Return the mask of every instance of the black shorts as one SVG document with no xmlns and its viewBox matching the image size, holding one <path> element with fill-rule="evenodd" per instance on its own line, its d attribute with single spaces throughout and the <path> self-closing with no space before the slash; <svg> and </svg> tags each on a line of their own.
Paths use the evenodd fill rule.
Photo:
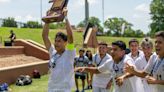
<svg viewBox="0 0 164 92">
<path fill-rule="evenodd" d="M 75 73 L 75 79 L 81 78 L 79 79 L 84 80 L 86 79 L 86 75 L 81 73 L 82 74 L 79 73 Z"/>
</svg>

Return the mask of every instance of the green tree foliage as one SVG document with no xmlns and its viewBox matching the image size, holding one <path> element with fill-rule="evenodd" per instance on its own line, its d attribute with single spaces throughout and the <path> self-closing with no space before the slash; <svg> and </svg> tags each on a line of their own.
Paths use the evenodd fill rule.
<svg viewBox="0 0 164 92">
<path fill-rule="evenodd" d="M 4 18 L 2 25 L 4 27 L 17 27 L 17 24 L 14 18 L 10 17 L 9 17 L 5 19 Z"/>
<path fill-rule="evenodd" d="M 127 22 L 127 21 L 122 18 L 118 18 L 114 17 L 115 18 L 109 18 L 105 21 L 104 26 L 109 30 L 107 31 L 111 31 L 108 33 L 111 33 L 115 36 L 121 36 L 123 32 L 122 33 L 122 28 L 124 30 L 128 29 L 130 32 L 130 30 L 132 26 L 133 25 Z M 124 29 L 123 27 L 124 24 Z"/>
<path fill-rule="evenodd" d="M 88 21 L 89 22 L 93 25 L 98 27 L 98 31 L 101 32 L 103 32 L 103 29 L 101 25 L 100 24 L 101 20 L 100 22 L 99 18 L 95 17 L 90 17 Z M 85 27 L 85 20 L 81 21 L 78 25 L 78 27 Z"/>
<path fill-rule="evenodd" d="M 40 23 L 39 25 L 39 22 L 35 21 L 28 21 L 27 23 L 27 27 L 30 28 L 41 28 L 42 27 Z"/>
<path fill-rule="evenodd" d="M 153 34 L 159 31 L 164 30 L 164 0 L 152 0 L 151 5 L 150 3 L 150 8 L 151 14 L 150 12 L 151 16 L 152 22 L 150 25 L 151 30 L 149 34 L 152 36 L 155 35 Z"/>
<path fill-rule="evenodd" d="M 65 23 L 63 22 L 59 22 L 61 23 L 51 23 L 49 27 L 51 28 L 49 29 L 64 29 L 65 27 Z"/>
</svg>

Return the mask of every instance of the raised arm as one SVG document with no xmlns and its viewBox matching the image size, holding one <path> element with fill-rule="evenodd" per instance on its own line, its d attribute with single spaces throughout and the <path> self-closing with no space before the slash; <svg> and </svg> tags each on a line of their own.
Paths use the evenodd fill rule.
<svg viewBox="0 0 164 92">
<path fill-rule="evenodd" d="M 71 44 L 73 43 L 73 34 L 71 26 L 69 21 L 67 17 L 67 11 L 66 7 L 63 11 L 65 16 L 66 26 L 67 35 L 68 39 L 68 43 Z"/>
<path fill-rule="evenodd" d="M 51 42 L 48 36 L 49 34 L 49 24 L 47 23 L 46 22 L 43 28 L 42 35 L 43 40 L 47 50 L 49 51 L 51 44 Z"/>
</svg>

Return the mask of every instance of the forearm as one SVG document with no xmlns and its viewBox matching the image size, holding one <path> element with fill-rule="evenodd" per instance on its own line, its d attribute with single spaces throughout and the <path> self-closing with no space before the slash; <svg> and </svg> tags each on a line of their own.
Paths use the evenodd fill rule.
<svg viewBox="0 0 164 92">
<path fill-rule="evenodd" d="M 46 23 L 43 28 L 42 35 L 43 40 L 45 45 L 47 49 L 48 51 L 51 45 L 51 43 L 48 36 L 49 34 L 49 24 Z"/>
<path fill-rule="evenodd" d="M 146 72 L 142 71 L 133 70 L 135 71 L 131 74 L 133 74 L 139 77 L 145 78 L 148 74 Z"/>
<path fill-rule="evenodd" d="M 155 84 L 164 85 L 164 80 L 156 80 L 154 81 L 148 83 L 150 84 Z"/>
<path fill-rule="evenodd" d="M 93 73 L 91 74 L 96 74 L 100 73 L 97 67 L 85 67 L 85 71 L 88 72 Z"/>
<path fill-rule="evenodd" d="M 133 74 L 127 73 L 121 76 L 122 77 L 125 79 L 135 76 Z"/>
<path fill-rule="evenodd" d="M 73 43 L 73 34 L 71 26 L 67 17 L 67 15 L 65 19 L 66 21 L 66 28 L 68 39 L 68 43 Z"/>
</svg>

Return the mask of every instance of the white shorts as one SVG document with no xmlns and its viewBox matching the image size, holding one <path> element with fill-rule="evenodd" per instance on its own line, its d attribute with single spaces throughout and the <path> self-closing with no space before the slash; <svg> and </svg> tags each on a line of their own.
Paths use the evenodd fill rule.
<svg viewBox="0 0 164 92">
<path fill-rule="evenodd" d="M 93 92 L 109 92 L 109 89 L 97 87 L 93 86 Z"/>
</svg>

